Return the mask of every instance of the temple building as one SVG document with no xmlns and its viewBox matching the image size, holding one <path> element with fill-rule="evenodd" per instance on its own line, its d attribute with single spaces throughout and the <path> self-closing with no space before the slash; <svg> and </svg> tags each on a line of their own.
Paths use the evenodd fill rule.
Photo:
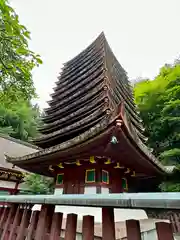
<svg viewBox="0 0 180 240">
<path fill-rule="evenodd" d="M 16 157 L 22 156 L 39 150 L 38 149 L 37 147 L 32 145 L 5 135 L 1 134 L 0 135 L 0 195 L 12 195 L 24 193 L 28 193 L 30 192 L 28 188 L 24 182 L 24 174 L 27 173 L 27 172 L 10 163 L 7 163 L 5 159 L 7 154 Z"/>
<path fill-rule="evenodd" d="M 62 70 L 52 94 L 52 99 L 48 102 L 49 106 L 45 111 L 45 115 L 43 119 L 44 124 L 40 130 L 42 135 L 33 141 L 35 145 L 41 148 L 41 150 L 19 157 L 8 156 L 7 161 L 25 170 L 44 175 L 56 178 L 56 189 L 55 194 L 89 194 L 155 191 L 159 181 L 162 177 L 173 172 L 173 167 L 164 166 L 156 159 L 151 150 L 146 145 L 147 140 L 143 133 L 144 129 L 138 110 L 134 102 L 132 87 L 128 80 L 127 74 L 114 55 L 105 37 L 104 33 L 101 33 L 94 42 L 74 58 L 64 64 Z"/>
</svg>

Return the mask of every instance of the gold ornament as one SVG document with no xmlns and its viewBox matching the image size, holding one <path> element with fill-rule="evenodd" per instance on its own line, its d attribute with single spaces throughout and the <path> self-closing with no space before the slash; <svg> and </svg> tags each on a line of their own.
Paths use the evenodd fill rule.
<svg viewBox="0 0 180 240">
<path fill-rule="evenodd" d="M 120 166 L 120 163 L 118 161 L 117 164 L 114 168 L 117 169 L 123 169 L 124 167 L 125 166 Z"/>
<path fill-rule="evenodd" d="M 108 158 L 107 161 L 104 162 L 104 164 L 111 164 L 111 160 L 112 159 Z"/>
<path fill-rule="evenodd" d="M 130 168 L 127 168 L 127 171 L 123 173 L 127 174 L 130 173 Z"/>
<path fill-rule="evenodd" d="M 94 164 L 95 162 L 96 164 L 95 157 L 94 156 L 90 156 L 90 162 Z"/>
<path fill-rule="evenodd" d="M 61 163 L 57 165 L 59 168 L 64 168 L 64 167 L 62 163 Z"/>
<path fill-rule="evenodd" d="M 77 166 L 81 166 L 82 164 L 81 165 L 80 160 L 77 160 L 76 163 Z"/>
</svg>

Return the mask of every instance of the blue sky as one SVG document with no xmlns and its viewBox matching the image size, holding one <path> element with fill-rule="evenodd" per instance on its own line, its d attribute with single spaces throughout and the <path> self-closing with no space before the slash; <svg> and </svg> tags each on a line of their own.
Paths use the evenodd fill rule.
<svg viewBox="0 0 180 240">
<path fill-rule="evenodd" d="M 130 79 L 134 79 L 138 77 L 147 77 L 152 78 L 157 74 L 159 69 L 163 64 L 171 62 L 180 55 L 180 33 L 179 29 L 180 17 L 179 11 L 180 7 L 180 0 L 90 0 L 49 0 L 10 0 L 11 4 L 19 15 L 21 23 L 25 25 L 31 32 L 30 48 L 41 55 L 43 61 L 43 65 L 33 71 L 33 77 L 34 81 L 39 97 L 38 102 L 42 108 L 47 107 L 46 102 L 48 99 L 63 63 L 67 61 L 86 47 L 94 40 L 101 31 L 104 31 L 112 49 L 121 64 L 128 73 Z"/>
</svg>

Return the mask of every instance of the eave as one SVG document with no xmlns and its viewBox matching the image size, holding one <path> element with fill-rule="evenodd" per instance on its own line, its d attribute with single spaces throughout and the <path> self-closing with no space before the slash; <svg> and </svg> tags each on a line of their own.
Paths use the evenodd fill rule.
<svg viewBox="0 0 180 240">
<path fill-rule="evenodd" d="M 139 171 L 143 172 L 148 175 L 153 176 L 168 174 L 170 174 L 175 170 L 172 168 L 168 168 L 164 166 L 156 159 L 151 157 L 145 153 L 141 147 L 137 144 L 129 133 L 125 126 L 119 129 L 111 123 L 108 128 L 107 121 L 102 120 L 101 124 L 97 124 L 95 127 L 75 138 L 69 141 L 47 149 L 38 152 L 33 154 L 18 158 L 14 158 L 8 157 L 7 161 L 12 163 L 24 169 L 48 176 L 51 176 L 51 174 L 48 170 L 49 165 L 56 165 L 60 163 L 60 162 L 73 161 L 80 158 L 86 158 L 92 155 L 98 156 L 100 155 L 110 157 L 118 161 L 119 159 L 128 169 L 128 167 L 138 172 Z M 114 146 L 110 145 L 110 140 L 113 135 L 115 135 L 119 141 L 118 145 Z M 102 130 L 107 129 L 106 132 Z"/>
</svg>

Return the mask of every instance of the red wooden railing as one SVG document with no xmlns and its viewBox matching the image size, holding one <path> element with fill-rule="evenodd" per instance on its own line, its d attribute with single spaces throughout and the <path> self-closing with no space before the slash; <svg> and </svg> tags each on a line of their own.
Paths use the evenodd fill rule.
<svg viewBox="0 0 180 240">
<path fill-rule="evenodd" d="M 33 240 L 58 240 L 62 239 L 69 240 L 76 240 L 76 229 L 78 216 L 75 214 L 68 214 L 67 217 L 66 226 L 65 230 L 64 237 L 61 236 L 61 229 L 63 217 L 63 213 L 56 212 L 54 211 L 55 207 L 54 205 L 42 205 L 41 211 L 32 211 L 31 209 L 33 205 L 27 204 L 21 204 L 13 203 L 8 205 L 8 207 L 2 206 L 0 209 L 0 240 Z M 114 209 L 111 207 L 102 207 L 102 240 L 116 240 L 115 233 Z M 82 223 L 82 240 L 94 240 L 94 216 L 84 216 Z M 141 236 L 140 227 L 139 221 L 135 220 L 126 220 L 127 234 L 127 240 L 141 240 Z M 158 222 L 156 225 L 158 240 L 173 240 L 173 234 L 170 223 L 162 222 Z"/>
</svg>

